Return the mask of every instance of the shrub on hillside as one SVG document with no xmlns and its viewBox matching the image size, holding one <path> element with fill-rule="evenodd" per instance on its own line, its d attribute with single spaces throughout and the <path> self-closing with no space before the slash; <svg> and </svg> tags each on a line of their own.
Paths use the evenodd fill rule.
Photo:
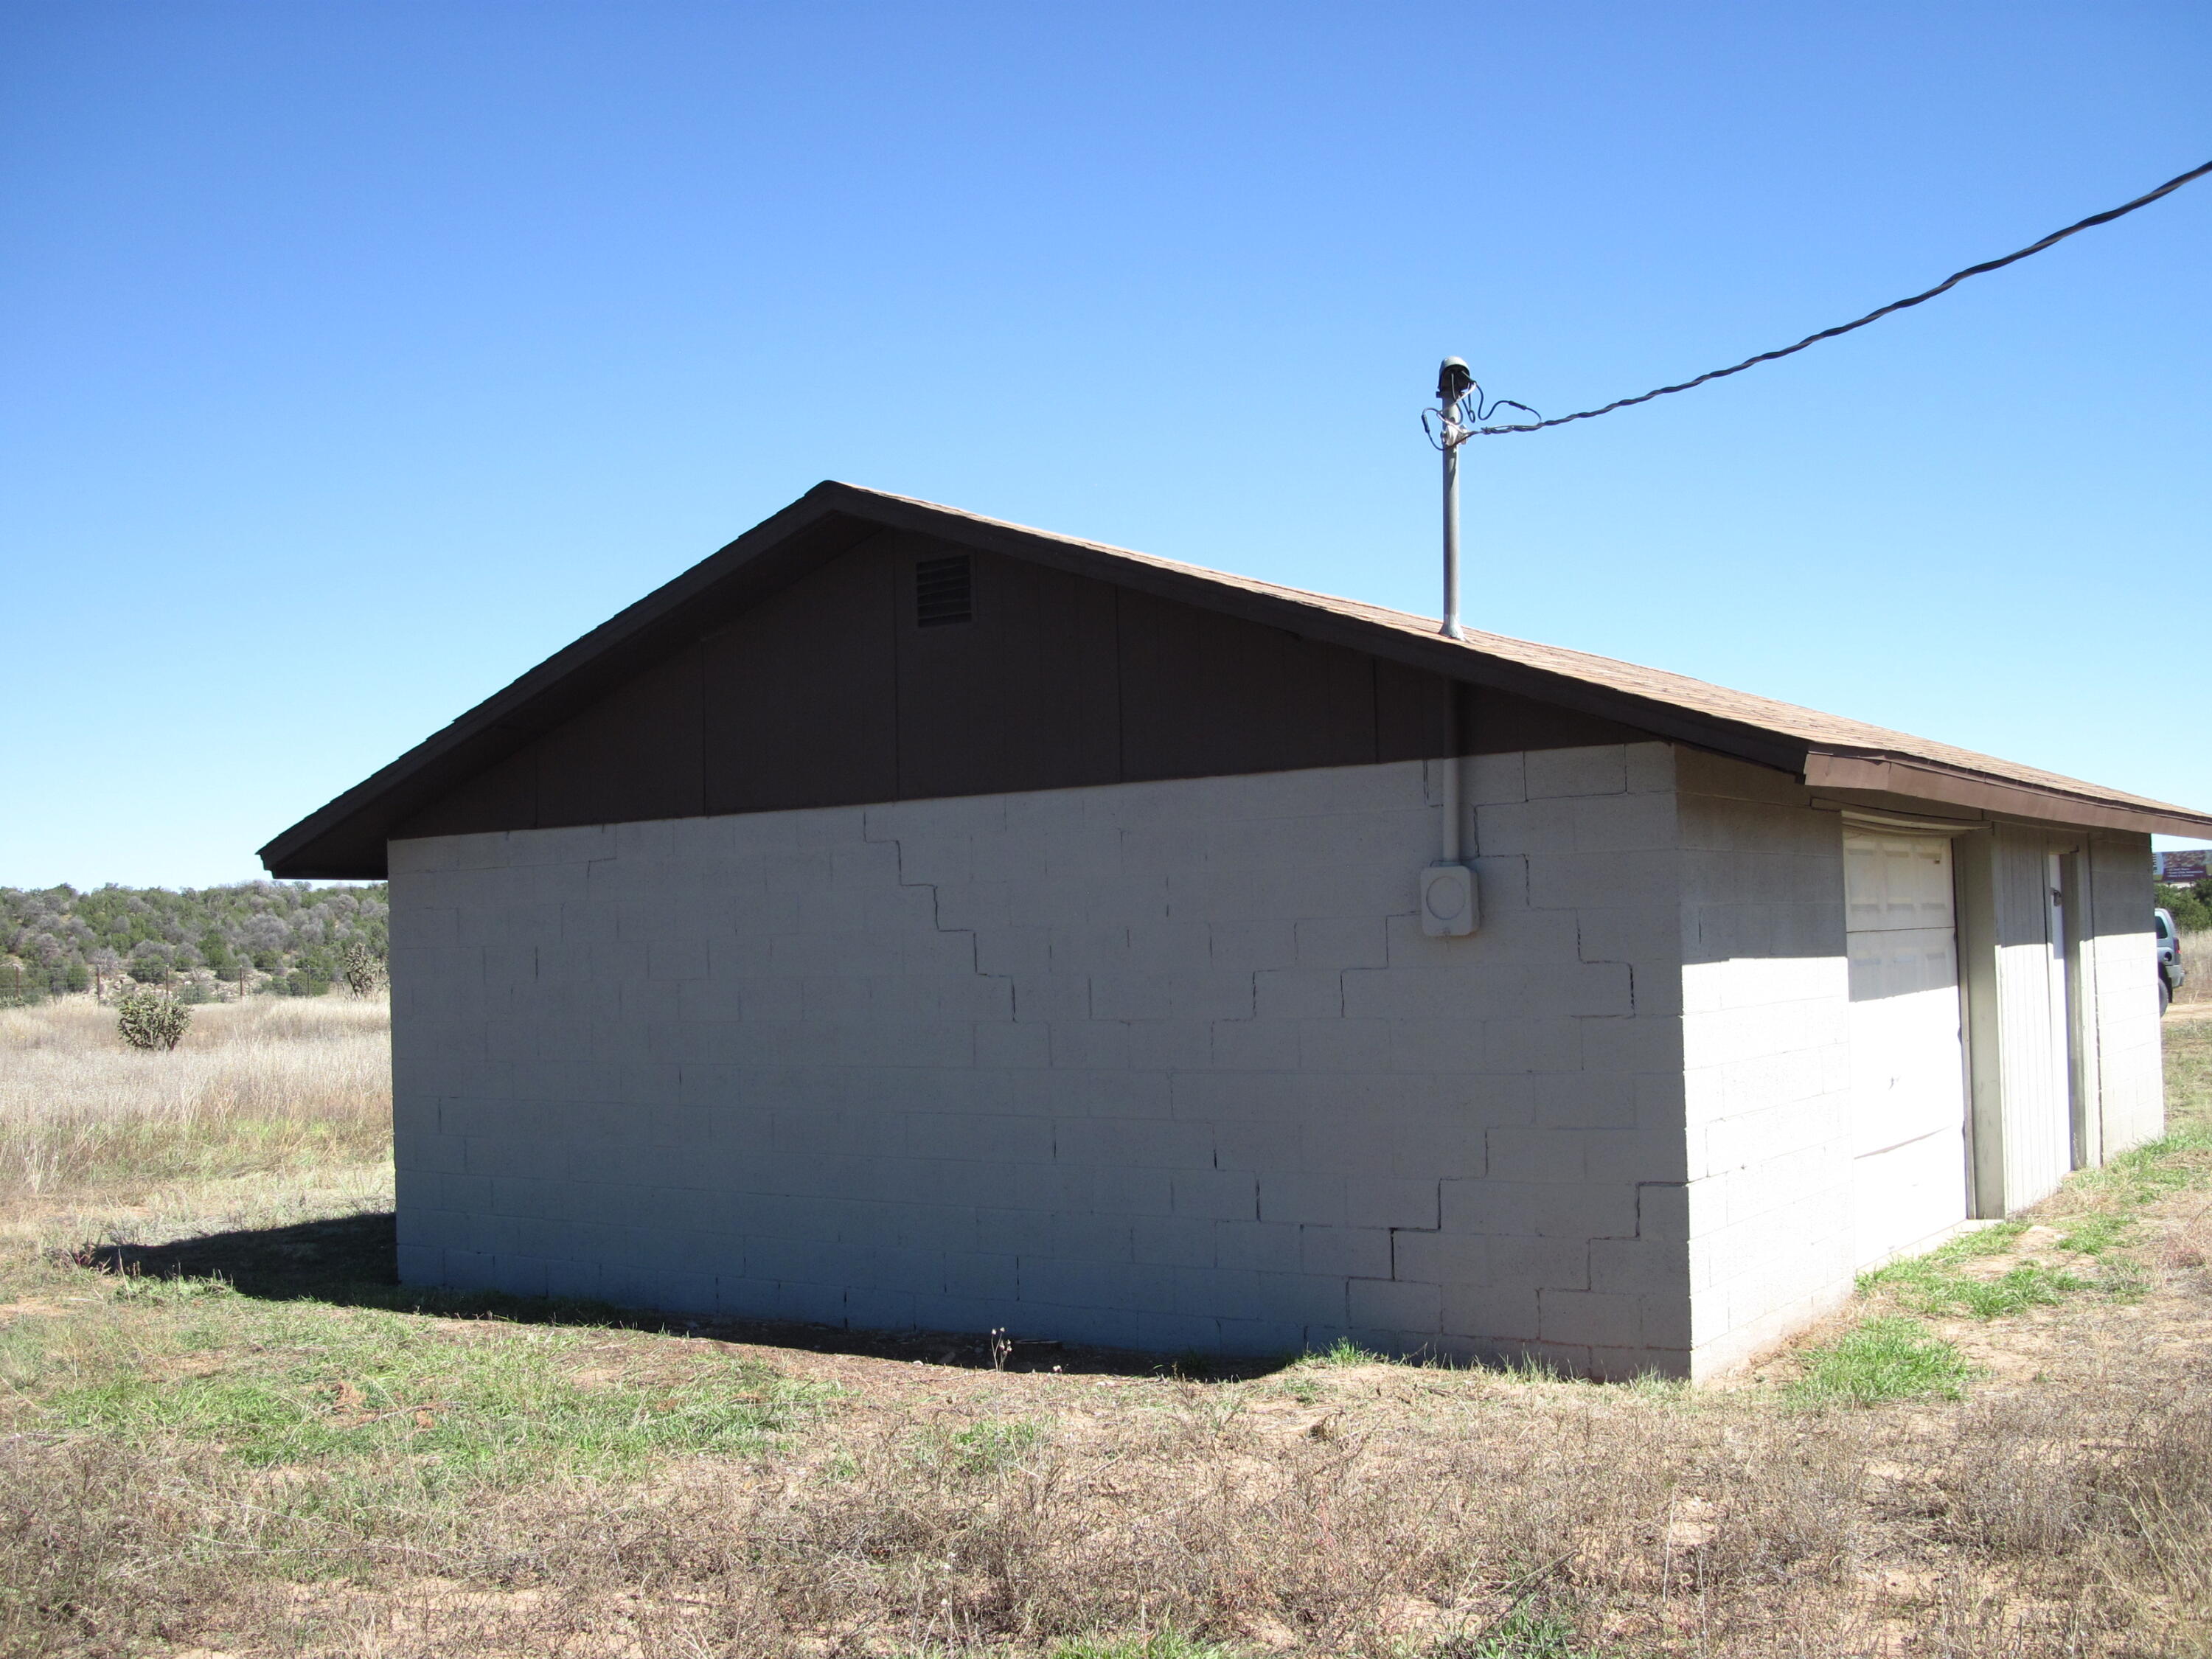
<svg viewBox="0 0 2212 1659">
<path fill-rule="evenodd" d="M 198 947 L 202 960 L 209 968 L 220 973 L 230 961 L 231 952 L 228 945 L 219 931 L 210 927 L 201 935 Z"/>
<path fill-rule="evenodd" d="M 191 1010 L 173 999 L 143 988 L 126 994 L 117 1001 L 118 1034 L 128 1045 L 139 1050 L 173 1051 L 184 1036 L 191 1018 Z"/>
<path fill-rule="evenodd" d="M 386 894 L 381 886 L 317 889 L 306 884 L 255 882 L 201 889 L 105 887 L 82 893 L 65 885 L 31 890 L 0 886 L 0 961 L 18 964 L 27 980 L 59 994 L 67 992 L 72 968 L 83 968 L 103 999 L 137 983 L 174 986 L 179 975 L 204 969 L 227 984 L 244 973 L 287 976 L 303 968 L 309 981 L 331 981 L 340 976 L 342 947 L 356 941 L 380 957 L 389 940 Z"/>
<path fill-rule="evenodd" d="M 348 942 L 341 950 L 341 975 L 350 993 L 357 997 L 367 997 L 380 988 L 385 981 L 386 973 L 384 960 L 366 944 L 357 940 Z"/>
</svg>

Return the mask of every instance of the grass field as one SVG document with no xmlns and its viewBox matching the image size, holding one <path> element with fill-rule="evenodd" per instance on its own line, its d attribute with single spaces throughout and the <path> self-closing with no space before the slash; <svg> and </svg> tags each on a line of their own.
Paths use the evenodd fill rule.
<svg viewBox="0 0 2212 1659">
<path fill-rule="evenodd" d="M 2069 1187 L 2035 1213 L 1868 1278 L 1857 1305 L 1730 1387 L 1617 1386 L 1378 1362 L 1349 1349 L 1232 1374 L 1024 1344 L 1002 1371 L 977 1344 L 624 1321 L 607 1310 L 404 1291 L 392 1282 L 381 1007 L 329 998 L 204 1008 L 174 1055 L 125 1054 L 85 1006 L 0 1012 L 0 1651 L 11 1655 L 1018 1655 L 1060 1659 L 1352 1654 L 1440 1659 L 1755 1655 L 2212 1655 L 2212 1019 L 2168 1020 L 2170 1137 Z"/>
<path fill-rule="evenodd" d="M 2182 933 L 2178 940 L 2180 961 L 2186 972 L 2186 978 L 2175 1000 L 2179 1005 L 2212 1005 L 2212 929 Z"/>
</svg>

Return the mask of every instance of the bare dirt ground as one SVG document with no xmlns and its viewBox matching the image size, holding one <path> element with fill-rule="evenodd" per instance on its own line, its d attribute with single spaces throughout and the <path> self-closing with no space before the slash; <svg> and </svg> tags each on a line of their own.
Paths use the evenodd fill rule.
<svg viewBox="0 0 2212 1659">
<path fill-rule="evenodd" d="M 1018 1344 L 997 1369 L 983 1341 L 624 1318 L 607 1310 L 409 1292 L 392 1282 L 387 1167 L 372 1158 L 333 1158 L 309 1125 L 229 1115 L 222 1169 L 138 1131 L 76 1135 L 67 1180 L 15 1192 L 0 1222 L 0 1652 L 63 1655 L 823 1655 L 1255 1656 L 2212 1655 L 2212 1024 L 2175 1017 L 2167 1023 L 2172 1136 L 2074 1183 L 2030 1218 L 1877 1277 L 1848 1312 L 1747 1375 L 1700 1391 L 1383 1363 L 1350 1351 L 1214 1373 L 1145 1356 Z"/>
</svg>

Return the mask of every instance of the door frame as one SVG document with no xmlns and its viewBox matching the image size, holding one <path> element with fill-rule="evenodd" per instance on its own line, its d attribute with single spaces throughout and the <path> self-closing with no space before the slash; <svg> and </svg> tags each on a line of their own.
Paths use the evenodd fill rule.
<svg viewBox="0 0 2212 1659">
<path fill-rule="evenodd" d="M 1996 918 L 1990 871 L 1995 826 L 1992 823 L 1922 818 L 1875 810 L 1845 807 L 1841 813 L 1841 830 L 1943 838 L 1950 842 L 1954 947 L 1957 968 L 1962 1076 L 1965 1209 L 1969 1219 L 2002 1214 L 2002 1127 L 1994 1079 L 1998 1076 L 1995 1043 L 1996 1013 L 1994 949 L 1982 951 L 1981 941 L 1994 939 Z M 1991 1079 L 1986 1117 L 1994 1132 L 1985 1137 L 1982 1133 L 1985 1108 L 1979 1080 Z M 1988 1032 L 1989 1053 L 1984 1060 L 1977 1036 L 1981 1030 Z M 1987 966 L 1978 976 L 1971 970 L 1986 957 Z M 1984 1206 L 1992 1197 L 1998 1206 L 1993 1212 Z M 1971 863 L 1977 878 L 1966 878 Z M 1978 1021 L 1977 1003 L 1985 1005 Z"/>
<path fill-rule="evenodd" d="M 2101 1091 L 2094 1073 L 2094 988 L 2090 982 L 2091 957 L 2082 948 L 2094 933 L 2094 918 L 2090 910 L 2091 883 L 2087 880 L 2088 849 L 2086 839 L 2061 843 L 2053 836 L 2049 855 L 2057 872 L 2057 896 L 2064 930 L 2059 967 L 2063 977 L 2066 1004 L 2065 1035 L 2070 1168 L 2077 1171 L 2102 1163 Z"/>
</svg>

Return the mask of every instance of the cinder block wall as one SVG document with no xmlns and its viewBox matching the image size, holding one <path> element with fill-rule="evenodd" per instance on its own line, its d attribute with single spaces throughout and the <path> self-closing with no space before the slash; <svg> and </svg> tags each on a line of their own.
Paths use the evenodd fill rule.
<svg viewBox="0 0 2212 1659">
<path fill-rule="evenodd" d="M 1720 1372 L 1847 1299 L 1853 1288 L 1848 981 L 1840 815 L 1810 807 L 1810 793 L 1784 775 L 1693 750 L 1677 750 L 1681 854 L 1682 1031 L 1695 1376 Z"/>
<path fill-rule="evenodd" d="M 1435 778 L 1416 763 L 393 843 L 392 892 L 401 1268 L 406 1279 L 861 1326 L 987 1329 L 1163 1350 L 1294 1351 L 1346 1334 L 1393 1351 L 1538 1354 L 1580 1371 L 1688 1370 L 1692 1341 L 1682 1121 L 1681 918 L 1672 750 L 1650 744 L 1511 754 L 1465 762 L 1485 926 L 1463 941 L 1423 938 L 1414 914 L 1414 876 L 1437 845 Z"/>
</svg>

